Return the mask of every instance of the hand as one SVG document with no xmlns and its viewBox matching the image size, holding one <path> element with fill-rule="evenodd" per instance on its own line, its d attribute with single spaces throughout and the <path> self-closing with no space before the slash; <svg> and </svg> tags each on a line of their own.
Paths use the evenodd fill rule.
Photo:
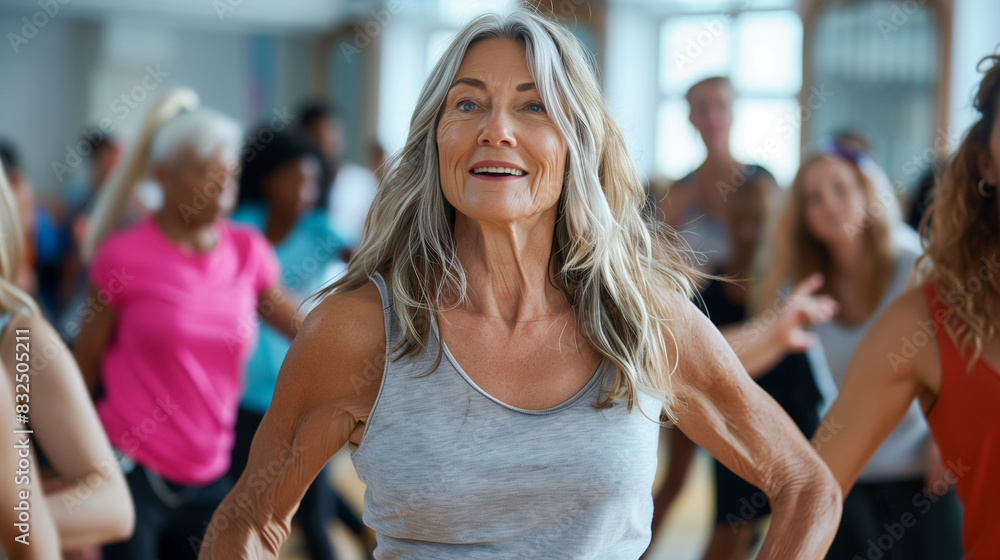
<svg viewBox="0 0 1000 560">
<path fill-rule="evenodd" d="M 783 308 L 778 311 L 777 319 L 770 329 L 770 333 L 788 353 L 803 352 L 816 342 L 816 335 L 807 331 L 808 327 L 828 321 L 835 315 L 838 309 L 838 303 L 829 295 L 813 295 L 822 285 L 824 280 L 822 274 L 814 273 L 797 284 L 792 290 Z"/>
</svg>

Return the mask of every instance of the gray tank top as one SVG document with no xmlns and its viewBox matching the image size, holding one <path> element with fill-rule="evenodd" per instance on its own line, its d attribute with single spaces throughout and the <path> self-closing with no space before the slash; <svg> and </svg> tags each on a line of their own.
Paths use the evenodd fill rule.
<svg viewBox="0 0 1000 560">
<path fill-rule="evenodd" d="M 651 492 L 657 464 L 659 425 L 649 419 L 659 418 L 659 399 L 642 392 L 630 414 L 623 401 L 601 411 L 592 406 L 610 369 L 602 364 L 586 386 L 564 403 L 541 411 L 512 407 L 487 394 L 468 377 L 445 346 L 442 362 L 431 374 L 420 377 L 434 364 L 437 348 L 436 324 L 422 355 L 415 359 L 386 360 L 381 385 L 360 445 L 350 445 L 352 462 L 366 487 L 363 520 L 377 532 L 377 560 L 408 558 L 463 559 L 477 558 L 637 559 L 649 545 L 652 510 Z M 372 277 L 381 293 L 388 347 L 392 347 L 402 336 L 392 297 L 380 275 Z"/>
</svg>

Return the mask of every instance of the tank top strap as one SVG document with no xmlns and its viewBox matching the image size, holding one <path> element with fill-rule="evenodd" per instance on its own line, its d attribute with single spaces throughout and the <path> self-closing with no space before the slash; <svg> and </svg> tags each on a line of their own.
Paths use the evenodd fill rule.
<svg viewBox="0 0 1000 560">
<path fill-rule="evenodd" d="M 370 278 L 375 284 L 379 291 L 382 302 L 384 323 L 386 334 L 387 351 L 392 348 L 400 339 L 402 335 L 402 331 L 398 317 L 395 311 L 393 295 L 382 275 L 377 271 Z"/>
<path fill-rule="evenodd" d="M 941 360 L 942 376 L 953 370 L 964 371 L 965 364 L 958 350 L 947 331 L 946 326 L 949 319 L 949 311 L 947 307 L 937 296 L 935 286 L 930 282 L 925 282 L 922 287 L 929 306 L 930 317 L 934 325 Z"/>
</svg>

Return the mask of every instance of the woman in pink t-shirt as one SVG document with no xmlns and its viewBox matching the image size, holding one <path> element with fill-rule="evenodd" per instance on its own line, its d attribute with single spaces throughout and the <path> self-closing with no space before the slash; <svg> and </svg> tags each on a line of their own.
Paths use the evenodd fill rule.
<svg viewBox="0 0 1000 560">
<path fill-rule="evenodd" d="M 280 332 L 293 337 L 298 323 L 294 303 L 279 287 L 278 265 L 271 245 L 259 234 L 225 219 L 236 198 L 237 149 L 242 131 L 230 118 L 197 107 L 197 96 L 186 89 L 168 93 L 151 111 L 135 149 L 102 190 L 84 244 L 84 257 L 90 259 L 91 296 L 81 312 L 76 355 L 89 389 L 97 394 L 97 411 L 112 444 L 120 454 L 137 513 L 135 533 L 130 541 L 105 548 L 104 558 L 195 558 L 207 520 L 233 483 L 227 478 L 242 372 L 257 336 L 258 315 Z M 114 232 L 135 189 L 148 170 L 163 191 L 161 209 L 140 219 L 127 229 Z"/>
</svg>

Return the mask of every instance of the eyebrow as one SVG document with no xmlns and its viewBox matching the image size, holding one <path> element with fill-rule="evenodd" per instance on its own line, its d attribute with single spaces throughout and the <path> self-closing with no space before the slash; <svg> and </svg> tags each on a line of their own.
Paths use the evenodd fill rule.
<svg viewBox="0 0 1000 560">
<path fill-rule="evenodd" d="M 456 79 L 453 83 L 450 89 L 460 84 L 465 84 L 477 89 L 486 90 L 486 84 L 480 80 L 473 78 L 464 77 Z M 521 83 L 515 88 L 517 92 L 522 92 L 534 89 L 536 89 L 536 84 L 533 82 Z"/>
</svg>

